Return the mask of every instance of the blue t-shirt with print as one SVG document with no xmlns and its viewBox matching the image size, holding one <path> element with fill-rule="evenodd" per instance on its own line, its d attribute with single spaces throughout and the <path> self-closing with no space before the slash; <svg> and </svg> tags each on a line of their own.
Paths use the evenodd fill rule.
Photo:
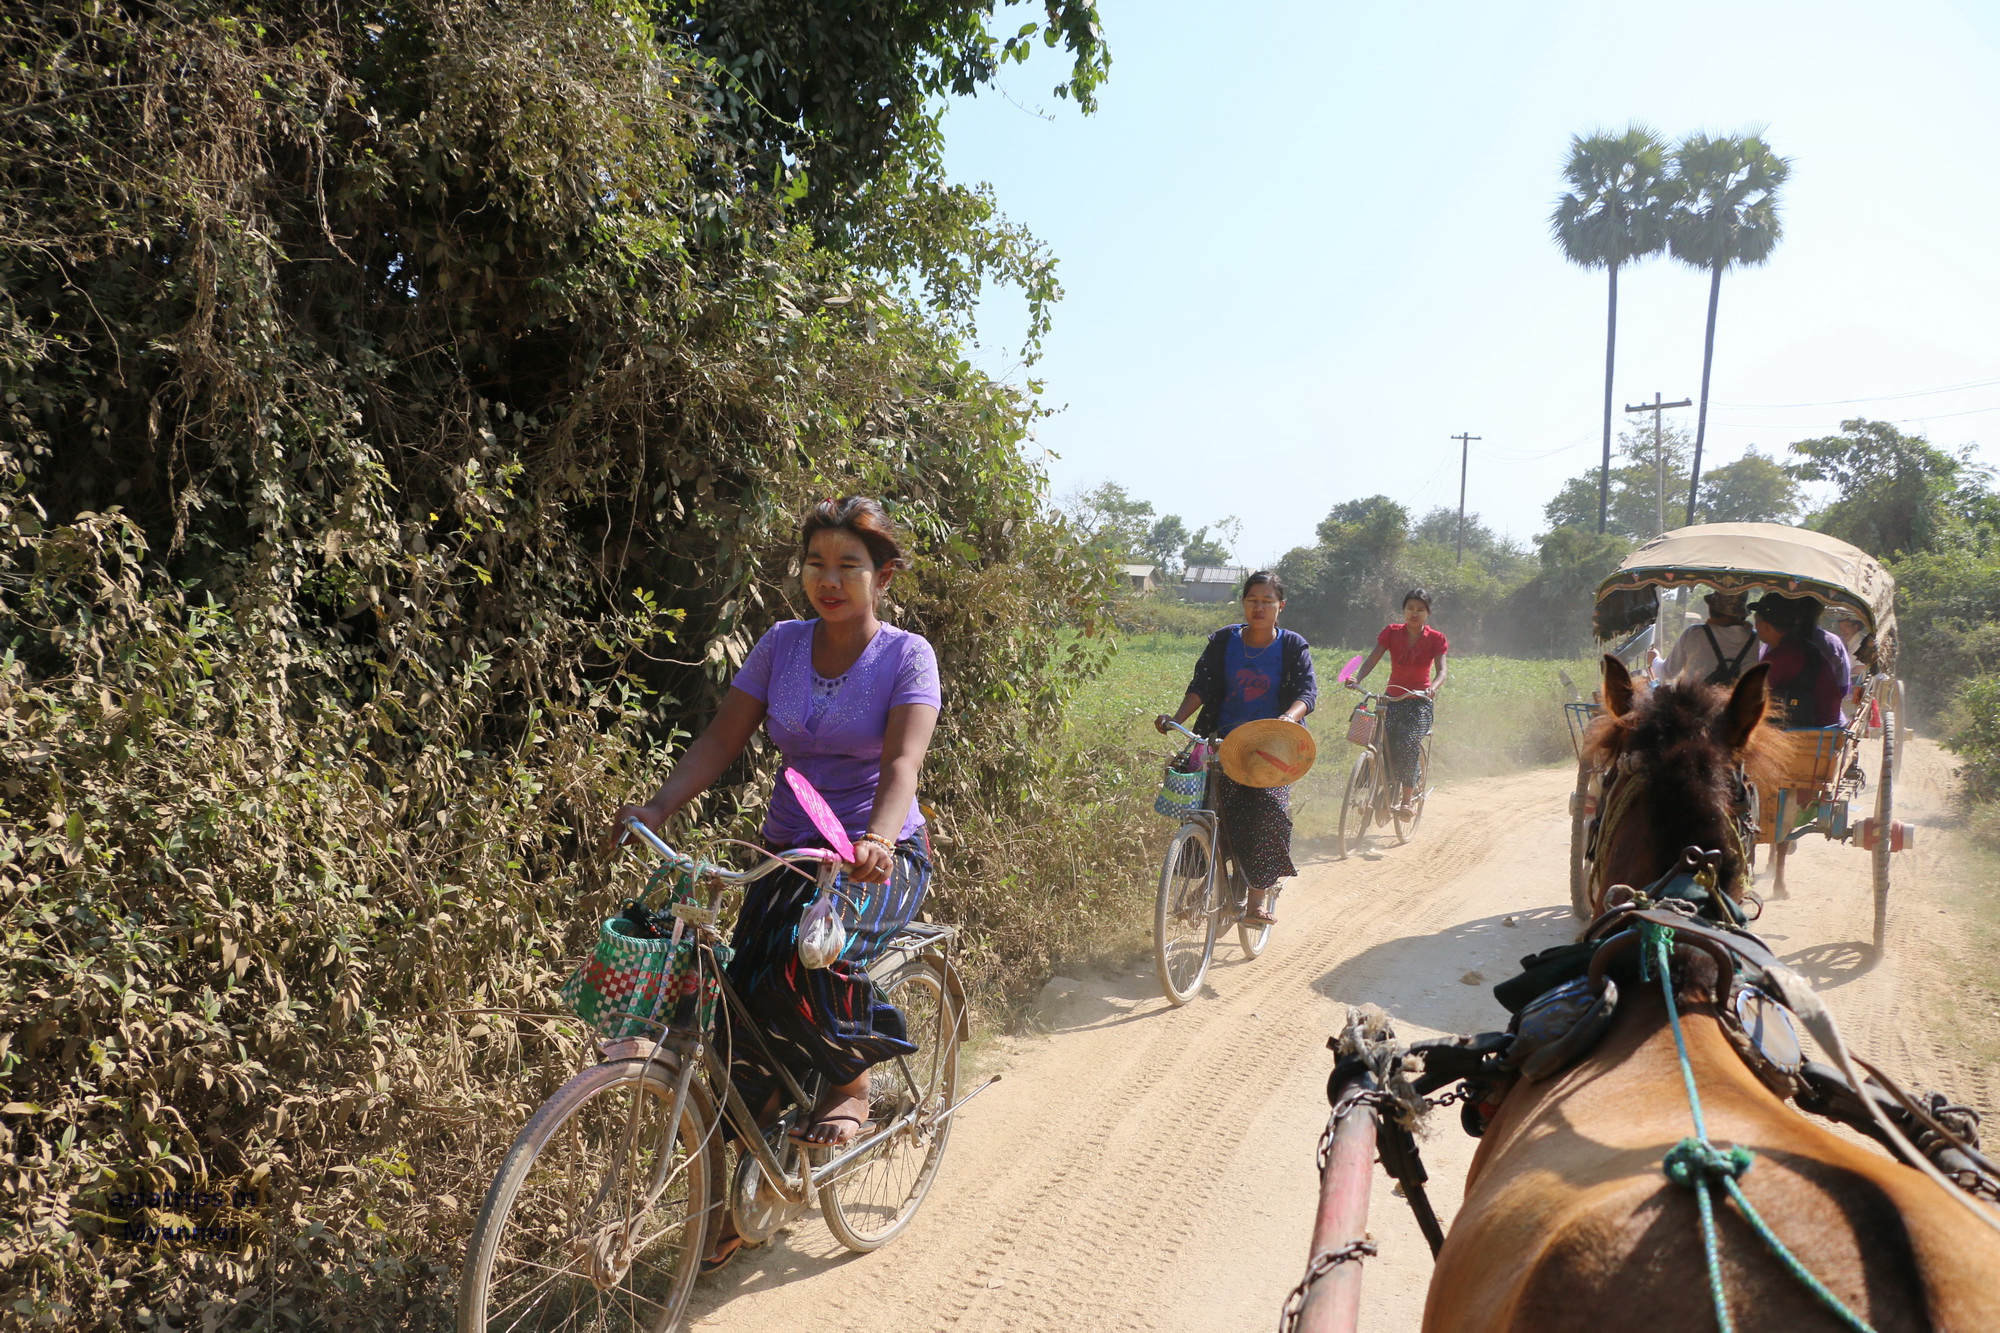
<svg viewBox="0 0 2000 1333">
<path fill-rule="evenodd" d="M 1224 737 L 1246 721 L 1278 717 L 1282 711 L 1278 691 L 1283 649 L 1281 636 L 1274 636 L 1272 642 L 1261 649 L 1249 649 L 1243 639 L 1242 626 L 1233 628 L 1225 645 L 1224 664 L 1225 694 L 1218 719 L 1218 733 Z"/>
</svg>

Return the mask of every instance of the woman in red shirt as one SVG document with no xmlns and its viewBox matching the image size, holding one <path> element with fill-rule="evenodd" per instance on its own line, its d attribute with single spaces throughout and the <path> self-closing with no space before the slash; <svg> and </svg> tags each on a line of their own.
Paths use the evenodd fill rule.
<svg viewBox="0 0 2000 1333">
<path fill-rule="evenodd" d="M 1386 651 L 1393 665 L 1382 708 L 1386 753 L 1392 780 L 1398 784 L 1398 809 L 1407 815 L 1415 800 L 1421 742 L 1432 728 L 1436 692 L 1446 680 L 1447 637 L 1428 623 L 1432 603 L 1422 588 L 1412 590 L 1403 599 L 1404 623 L 1387 625 L 1377 637 L 1376 646 L 1356 677 L 1355 684 L 1366 678 Z M 1435 680 L 1431 676 L 1432 663 L 1436 664 Z"/>
</svg>

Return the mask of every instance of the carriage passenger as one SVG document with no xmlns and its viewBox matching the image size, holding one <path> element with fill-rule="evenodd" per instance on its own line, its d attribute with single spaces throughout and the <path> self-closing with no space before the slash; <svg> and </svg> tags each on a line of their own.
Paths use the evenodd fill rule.
<svg viewBox="0 0 2000 1333">
<path fill-rule="evenodd" d="M 1788 730 L 1836 727 L 1842 724 L 1841 704 L 1848 691 L 1853 668 L 1846 646 L 1837 636 L 1819 626 L 1822 603 L 1813 597 L 1767 593 L 1751 608 L 1757 616 L 1757 635 L 1763 645 L 1760 659 L 1770 665 L 1768 684 L 1771 699 L 1783 715 L 1783 724 Z"/>
<path fill-rule="evenodd" d="M 1687 677 L 1714 685 L 1731 686 L 1747 667 L 1756 662 L 1756 633 L 1746 619 L 1747 593 L 1714 591 L 1704 597 L 1710 615 L 1706 623 L 1686 628 L 1662 663 L 1656 677 L 1661 683 Z"/>
</svg>

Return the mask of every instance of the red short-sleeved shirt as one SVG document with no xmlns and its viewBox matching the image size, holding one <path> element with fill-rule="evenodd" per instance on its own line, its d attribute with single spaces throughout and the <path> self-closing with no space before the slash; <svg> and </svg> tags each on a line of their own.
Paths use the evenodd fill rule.
<svg viewBox="0 0 2000 1333">
<path fill-rule="evenodd" d="M 1430 625 L 1424 627 L 1416 644 L 1410 644 L 1405 623 L 1387 625 L 1377 638 L 1377 645 L 1387 651 L 1393 664 L 1388 685 L 1405 690 L 1424 690 L 1430 686 L 1433 663 L 1448 652 L 1448 641 L 1445 635 Z"/>
</svg>

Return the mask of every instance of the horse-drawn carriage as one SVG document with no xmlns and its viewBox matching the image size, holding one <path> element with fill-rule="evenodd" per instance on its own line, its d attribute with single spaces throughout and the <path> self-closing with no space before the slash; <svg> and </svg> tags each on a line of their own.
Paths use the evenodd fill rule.
<svg viewBox="0 0 2000 1333">
<path fill-rule="evenodd" d="M 1866 628 L 1856 655 L 1865 672 L 1843 706 L 1843 721 L 1835 727 L 1785 731 L 1777 778 L 1750 789 L 1756 817 L 1755 844 L 1748 850 L 1754 865 L 1757 845 L 1770 846 L 1774 896 L 1785 897 L 1785 861 L 1793 846 L 1810 832 L 1853 844 L 1873 855 L 1876 948 L 1883 946 L 1892 854 L 1908 845 L 1912 830 L 1893 820 L 1893 789 L 1906 732 L 1901 683 L 1893 675 L 1896 641 L 1892 578 L 1879 563 L 1856 547 L 1821 533 L 1776 524 L 1732 523 L 1693 526 L 1661 534 L 1632 552 L 1597 590 L 1593 622 L 1599 644 L 1611 647 L 1652 626 L 1650 641 L 1663 655 L 1670 645 L 1659 642 L 1664 592 L 1776 593 L 1814 598 L 1830 610 L 1853 616 Z M 1580 700 L 1565 706 L 1579 760 L 1576 786 L 1571 798 L 1570 894 L 1578 918 L 1588 919 L 1589 835 L 1604 777 L 1585 760 L 1582 736 L 1600 705 Z M 1851 808 L 1868 798 L 1872 767 L 1874 814 L 1851 819 Z M 1864 763 L 1864 743 L 1880 740 L 1876 764 Z"/>
<path fill-rule="evenodd" d="M 1373 1161 L 1396 1179 L 1435 1260 L 1424 1312 L 1425 1333 L 1594 1333 L 1645 1328 L 1794 1333 L 2000 1328 L 2000 1165 L 1980 1150 L 1978 1112 L 1941 1093 L 1908 1090 L 1848 1046 L 1831 1011 L 1807 981 L 1750 929 L 1742 774 L 1768 750 L 1768 663 L 1753 664 L 1725 691 L 1685 676 L 1649 688 L 1615 655 L 1606 655 L 1599 690 L 1603 711 L 1586 748 L 1610 774 L 1594 838 L 1592 899 L 1580 939 L 1531 954 L 1492 993 L 1511 1017 L 1505 1030 L 1399 1041 L 1389 1014 L 1371 1004 L 1350 1008 L 1326 1091 L 1331 1111 L 1320 1149 L 1320 1203 L 1305 1275 L 1286 1300 L 1281 1328 L 1296 1333 L 1354 1333 L 1365 1261 L 1380 1251 L 1367 1226 Z M 1478 1146 L 1448 1229 L 1430 1207 L 1419 1140 L 1426 1115 L 1450 1104 Z M 1610 617 L 1657 615 L 1657 589 L 1694 571 L 1645 565 L 1643 555 L 1607 583 Z M 1839 596 L 1860 582 L 1795 579 L 1772 559 L 1758 569 L 1703 567 L 1703 579 Z M 1815 806 L 1836 802 L 1843 767 L 1821 766 L 1814 742 Z M 1890 635 L 1886 588 L 1857 608 Z M 1893 777 L 1895 721 L 1886 715 L 1883 777 Z M 1888 697 L 1885 668 L 1862 694 L 1864 708 Z M 1805 760 L 1766 785 L 1801 782 Z"/>
</svg>

